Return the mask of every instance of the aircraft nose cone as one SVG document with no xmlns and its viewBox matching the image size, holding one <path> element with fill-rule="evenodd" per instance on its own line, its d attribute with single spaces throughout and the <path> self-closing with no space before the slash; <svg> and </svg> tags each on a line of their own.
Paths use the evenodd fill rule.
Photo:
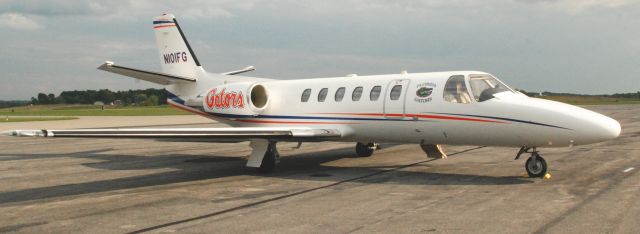
<svg viewBox="0 0 640 234">
<path fill-rule="evenodd" d="M 621 126 L 619 122 L 611 118 L 607 117 L 606 116 L 606 120 L 602 121 L 599 125 L 600 125 L 602 137 L 606 139 L 614 139 L 618 137 L 620 135 L 621 131 Z"/>
<path fill-rule="evenodd" d="M 572 145 L 584 145 L 607 141 L 619 137 L 621 130 L 621 126 L 619 122 L 609 117 L 591 110 L 555 101 L 531 98 L 527 100 L 528 106 L 537 113 L 545 113 L 542 116 L 538 115 L 539 119 L 544 120 L 560 128 L 561 130 L 556 129 L 548 134 L 545 139 L 551 146 L 552 142 L 556 146 L 561 146 L 565 144 Z"/>
<path fill-rule="evenodd" d="M 589 113 L 582 113 L 583 124 L 581 124 L 579 132 L 581 136 L 577 138 L 582 138 L 582 142 L 587 143 L 592 143 L 601 142 L 617 138 L 621 132 L 621 126 L 619 122 L 611 118 L 595 112 Z"/>
</svg>

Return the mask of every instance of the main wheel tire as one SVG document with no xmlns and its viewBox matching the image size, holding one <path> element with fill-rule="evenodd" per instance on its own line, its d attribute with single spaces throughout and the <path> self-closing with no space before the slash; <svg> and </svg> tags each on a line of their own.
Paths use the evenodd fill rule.
<svg viewBox="0 0 640 234">
<path fill-rule="evenodd" d="M 276 167 L 279 162 L 279 154 L 276 147 L 275 143 L 271 143 L 268 147 L 267 151 L 266 151 L 261 164 L 259 168 L 257 169 L 261 172 L 266 173 L 274 171 Z"/>
<path fill-rule="evenodd" d="M 540 156 L 536 153 L 532 156 L 528 158 L 525 164 L 525 168 L 527 172 L 530 177 L 544 177 L 547 171 L 547 165 L 545 159 Z"/>
<path fill-rule="evenodd" d="M 375 150 L 373 147 L 373 143 L 363 144 L 365 143 L 358 142 L 356 145 L 356 152 L 359 157 L 369 157 L 372 155 Z"/>
</svg>

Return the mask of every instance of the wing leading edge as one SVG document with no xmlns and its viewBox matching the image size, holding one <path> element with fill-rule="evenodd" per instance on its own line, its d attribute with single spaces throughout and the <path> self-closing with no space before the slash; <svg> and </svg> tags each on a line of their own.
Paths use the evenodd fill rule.
<svg viewBox="0 0 640 234">
<path fill-rule="evenodd" d="M 342 134 L 338 129 L 293 128 L 241 127 L 239 128 L 184 128 L 162 129 L 89 129 L 67 130 L 15 130 L 4 132 L 4 135 L 20 137 L 63 137 L 86 138 L 146 138 L 157 139 L 161 138 L 184 139 L 206 139 L 212 141 L 238 141 L 256 139 L 300 140 L 327 140 L 340 138 Z"/>
</svg>

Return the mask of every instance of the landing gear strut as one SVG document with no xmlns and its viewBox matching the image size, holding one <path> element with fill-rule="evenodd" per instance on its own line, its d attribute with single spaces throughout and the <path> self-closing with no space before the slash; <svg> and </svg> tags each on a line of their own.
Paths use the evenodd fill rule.
<svg viewBox="0 0 640 234">
<path fill-rule="evenodd" d="M 365 144 L 365 143 L 358 142 L 356 145 L 356 150 L 357 156 L 362 157 L 368 157 L 372 155 L 373 153 L 377 148 L 377 144 L 373 143 L 369 143 Z"/>
<path fill-rule="evenodd" d="M 442 159 L 447 158 L 446 152 L 445 154 L 441 145 L 426 144 L 422 144 L 420 145 L 422 149 L 427 155 L 427 157 L 431 158 Z"/>
<path fill-rule="evenodd" d="M 276 147 L 276 142 L 269 142 L 269 144 L 262 160 L 262 162 L 258 170 L 265 173 L 267 172 L 271 172 L 275 169 L 277 164 L 279 163 L 279 159 L 280 157 Z"/>
<path fill-rule="evenodd" d="M 530 177 L 544 177 L 547 172 L 547 166 L 546 162 L 543 157 L 541 157 L 535 147 L 522 147 L 518 153 L 515 159 L 517 160 L 522 154 L 526 153 L 530 153 L 531 155 L 527 160 L 525 164 L 525 168 L 527 172 Z"/>
</svg>

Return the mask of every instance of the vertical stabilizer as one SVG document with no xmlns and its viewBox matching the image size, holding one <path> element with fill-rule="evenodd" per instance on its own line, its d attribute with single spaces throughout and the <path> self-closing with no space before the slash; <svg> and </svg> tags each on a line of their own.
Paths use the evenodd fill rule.
<svg viewBox="0 0 640 234">
<path fill-rule="evenodd" d="M 196 78 L 196 74 L 197 70 L 201 69 L 200 64 L 173 14 L 164 14 L 153 19 L 153 26 L 155 33 L 160 59 L 161 68 L 163 73 L 192 78 Z"/>
</svg>

